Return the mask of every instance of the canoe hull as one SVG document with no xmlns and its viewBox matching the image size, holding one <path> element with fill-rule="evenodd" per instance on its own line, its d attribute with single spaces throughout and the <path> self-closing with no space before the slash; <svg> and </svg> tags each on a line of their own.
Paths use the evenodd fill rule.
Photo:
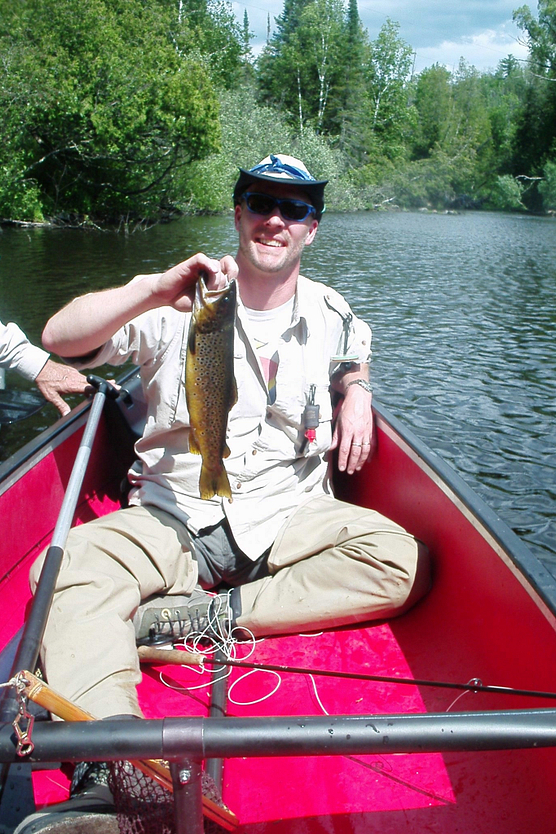
<svg viewBox="0 0 556 834">
<path fill-rule="evenodd" d="M 228 683 L 228 723 L 220 727 L 215 719 L 208 719 L 209 693 L 196 671 L 180 666 L 145 666 L 139 699 L 154 736 L 148 738 L 160 754 L 224 756 L 223 800 L 237 815 L 245 834 L 310 834 L 318 832 L 398 834 L 420 830 L 442 834 L 463 831 L 521 834 L 544 832 L 553 812 L 552 785 L 556 776 L 556 750 L 552 747 L 553 703 L 539 697 L 452 691 L 438 687 L 315 677 L 296 674 L 232 670 Z M 472 680 L 529 690 L 556 692 L 556 645 L 553 580 L 522 544 L 443 463 L 381 409 L 376 412 L 378 447 L 374 458 L 357 476 L 336 476 L 337 496 L 377 509 L 405 526 L 429 545 L 435 566 L 433 589 L 418 606 L 397 619 L 317 634 L 274 638 L 258 642 L 248 661 L 392 677 L 467 683 Z M 12 614 L 0 624 L 0 645 L 6 646 L 21 626 L 30 597 L 27 584 L 28 568 L 51 535 L 86 414 L 85 407 L 59 423 L 58 434 L 0 469 L 0 510 L 10 530 L 0 543 L 0 596 Z M 103 419 L 77 511 L 78 523 L 117 508 L 120 484 L 129 459 L 129 438 L 115 434 L 120 418 L 117 410 Z M 106 756 L 106 741 L 86 737 L 105 728 L 46 725 L 36 728 L 37 758 L 81 757 L 80 743 Z M 62 772 L 37 769 L 32 776 L 39 805 L 65 799 L 68 783 Z M 0 759 L 9 760 L 8 727 L 0 737 Z M 129 727 L 121 731 L 120 755 L 128 755 Z M 186 717 L 187 721 L 157 720 L 161 715 Z M 204 739 L 202 748 L 193 747 L 199 737 Z M 512 749 L 488 749 L 509 743 Z"/>
</svg>

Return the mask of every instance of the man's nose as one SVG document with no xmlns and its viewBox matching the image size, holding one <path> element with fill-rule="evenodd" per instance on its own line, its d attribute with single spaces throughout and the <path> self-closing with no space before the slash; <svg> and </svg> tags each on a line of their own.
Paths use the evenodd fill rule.
<svg viewBox="0 0 556 834">
<path fill-rule="evenodd" d="M 271 225 L 277 225 L 284 226 L 284 220 L 282 216 L 280 211 L 279 206 L 275 206 L 275 208 L 269 214 L 266 219 L 267 224 Z"/>
</svg>

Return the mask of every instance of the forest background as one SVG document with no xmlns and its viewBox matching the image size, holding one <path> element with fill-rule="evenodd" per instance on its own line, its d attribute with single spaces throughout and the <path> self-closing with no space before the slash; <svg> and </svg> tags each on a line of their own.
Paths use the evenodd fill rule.
<svg viewBox="0 0 556 834">
<path fill-rule="evenodd" d="M 486 209 L 543 212 L 556 211 L 556 0 L 539 0 L 536 17 L 526 5 L 513 13 L 530 53 L 527 63 L 508 55 L 494 71 L 481 72 L 462 60 L 454 73 L 437 64 L 414 74 L 412 47 L 399 36 L 399 24 L 388 18 L 373 41 L 359 19 L 357 0 L 287 0 L 258 59 L 253 58 L 248 16 L 239 25 L 227 0 L 5 0 L 0 0 L 0 219 L 7 221 L 54 222 L 72 224 L 147 223 L 188 213 L 228 211 L 238 166 L 250 167 L 272 151 L 300 156 L 317 178 L 328 178 L 327 205 L 331 210 L 406 209 Z"/>
</svg>

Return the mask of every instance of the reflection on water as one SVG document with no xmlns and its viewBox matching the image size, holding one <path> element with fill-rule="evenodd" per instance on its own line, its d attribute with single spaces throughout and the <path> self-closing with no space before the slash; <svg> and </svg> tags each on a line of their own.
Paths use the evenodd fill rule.
<svg viewBox="0 0 556 834">
<path fill-rule="evenodd" d="M 346 295 L 356 312 L 373 326 L 373 382 L 378 397 L 463 476 L 552 569 L 556 572 L 556 358 L 555 343 L 556 297 L 556 225 L 552 219 L 490 214 L 325 214 L 316 243 L 307 251 L 304 273 L 327 282 Z M 215 257 L 235 250 L 236 238 L 231 218 L 192 218 L 129 236 L 95 232 L 5 229 L 0 235 L 0 319 L 15 319 L 36 341 L 48 316 L 76 294 L 125 282 L 136 273 L 160 271 L 200 249 Z M 33 426 L 15 426 L 0 435 L 0 455 L 4 458 L 31 433 L 52 421 L 54 414 L 47 407 Z"/>
</svg>

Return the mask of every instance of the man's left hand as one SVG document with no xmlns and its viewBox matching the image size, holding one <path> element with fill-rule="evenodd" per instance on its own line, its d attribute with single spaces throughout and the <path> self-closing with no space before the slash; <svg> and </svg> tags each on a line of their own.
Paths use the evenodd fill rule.
<svg viewBox="0 0 556 834">
<path fill-rule="evenodd" d="M 359 385 L 350 385 L 345 391 L 344 396 L 337 407 L 334 431 L 330 450 L 338 448 L 338 467 L 340 471 L 346 471 L 349 475 L 361 469 L 365 462 L 370 458 L 374 448 L 372 401 L 372 395 Z"/>
</svg>

